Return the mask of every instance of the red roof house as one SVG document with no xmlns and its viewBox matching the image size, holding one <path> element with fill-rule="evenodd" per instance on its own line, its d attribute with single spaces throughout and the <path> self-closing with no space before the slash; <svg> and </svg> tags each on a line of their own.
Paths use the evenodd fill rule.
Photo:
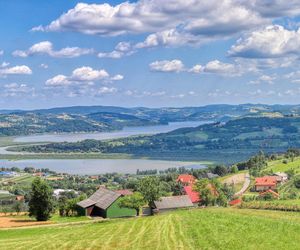
<svg viewBox="0 0 300 250">
<path fill-rule="evenodd" d="M 200 202 L 200 198 L 199 193 L 193 190 L 192 186 L 186 186 L 185 185 L 184 190 L 186 194 L 187 195 L 188 195 L 192 202 L 193 203 L 198 203 Z"/>
<path fill-rule="evenodd" d="M 263 176 L 265 177 L 260 177 L 255 179 L 255 189 L 256 191 L 260 191 L 275 190 L 277 185 L 277 178 L 274 176 Z"/>
<path fill-rule="evenodd" d="M 178 182 L 180 182 L 185 186 L 193 185 L 195 183 L 196 179 L 193 175 L 186 174 L 182 174 L 178 176 L 177 181 Z"/>
</svg>

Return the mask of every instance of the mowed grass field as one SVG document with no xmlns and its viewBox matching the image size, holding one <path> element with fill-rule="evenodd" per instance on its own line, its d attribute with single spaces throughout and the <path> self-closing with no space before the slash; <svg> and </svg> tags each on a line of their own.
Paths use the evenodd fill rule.
<svg viewBox="0 0 300 250">
<path fill-rule="evenodd" d="M 111 220 L 94 223 L 88 223 L 77 225 L 40 226 L 41 227 L 0 230 L 0 250 L 25 249 L 102 249 L 108 250 L 113 249 L 191 249 L 269 249 L 299 249 L 300 231 L 300 217 L 299 213 L 225 208 L 210 208 L 204 209 L 179 210 L 150 217 Z"/>
</svg>

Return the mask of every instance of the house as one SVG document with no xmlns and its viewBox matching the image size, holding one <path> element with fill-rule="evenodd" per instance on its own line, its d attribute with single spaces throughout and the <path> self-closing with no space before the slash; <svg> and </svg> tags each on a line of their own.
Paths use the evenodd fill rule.
<svg viewBox="0 0 300 250">
<path fill-rule="evenodd" d="M 16 201 L 24 201 L 25 199 L 26 198 L 22 195 L 17 195 L 15 198 Z"/>
<path fill-rule="evenodd" d="M 270 189 L 271 190 L 275 190 L 277 185 L 277 178 L 274 176 L 265 176 L 263 177 L 259 177 L 255 179 L 255 190 L 258 191 L 265 191 Z"/>
<path fill-rule="evenodd" d="M 132 209 L 124 208 L 119 207 L 119 203 L 120 199 L 123 195 L 117 192 L 104 188 L 100 188 L 92 195 L 88 198 L 76 204 L 85 210 L 85 214 L 88 216 L 99 216 L 105 218 L 110 218 L 125 217 L 136 216 L 136 210 Z"/>
<path fill-rule="evenodd" d="M 219 175 L 208 172 L 207 174 L 206 172 L 206 176 L 208 179 L 212 179 L 220 177 L 219 176 Z"/>
<path fill-rule="evenodd" d="M 176 181 L 181 183 L 183 186 L 187 186 L 192 185 L 195 183 L 196 179 L 193 175 L 185 174 L 180 174 L 177 179 Z"/>
<path fill-rule="evenodd" d="M 277 179 L 277 183 L 283 183 L 287 181 L 288 179 L 288 175 L 285 173 L 281 172 L 277 172 L 274 174 L 272 175 L 275 176 Z"/>
<path fill-rule="evenodd" d="M 193 204 L 198 205 L 198 204 L 200 201 L 200 197 L 198 192 L 194 191 L 192 186 L 185 186 L 184 189 L 184 193 L 189 196 L 189 197 Z"/>
<path fill-rule="evenodd" d="M 193 207 L 194 205 L 188 195 L 180 195 L 182 196 L 177 196 L 163 197 L 159 200 L 154 202 L 155 207 L 154 212 L 162 212 L 176 209 L 183 208 Z"/>
<path fill-rule="evenodd" d="M 279 193 L 276 192 L 270 189 L 269 190 L 262 192 L 258 195 L 261 197 L 265 197 L 266 195 L 270 195 L 275 199 L 279 199 L 280 196 Z"/>
</svg>

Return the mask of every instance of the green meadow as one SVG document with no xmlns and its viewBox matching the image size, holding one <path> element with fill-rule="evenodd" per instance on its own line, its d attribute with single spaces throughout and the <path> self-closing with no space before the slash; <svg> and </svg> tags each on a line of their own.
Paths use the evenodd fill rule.
<svg viewBox="0 0 300 250">
<path fill-rule="evenodd" d="M 108 249 L 217 249 L 287 249 L 299 249 L 300 231 L 300 213 L 289 212 L 223 208 L 209 208 L 205 209 L 180 210 L 154 216 L 126 219 L 115 219 L 96 222 L 82 222 L 82 224 L 60 224 L 48 226 L 41 226 L 30 228 L 9 229 L 0 231 L 0 249 L 4 250 L 19 249 Z"/>
</svg>

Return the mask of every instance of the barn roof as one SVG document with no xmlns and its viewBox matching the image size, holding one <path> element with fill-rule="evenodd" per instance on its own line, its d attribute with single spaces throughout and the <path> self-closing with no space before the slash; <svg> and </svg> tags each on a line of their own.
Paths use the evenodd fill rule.
<svg viewBox="0 0 300 250">
<path fill-rule="evenodd" d="M 200 200 L 199 192 L 194 191 L 192 187 L 193 186 L 185 186 L 184 189 L 185 193 L 189 196 L 193 204 L 194 203 L 199 202 Z"/>
<path fill-rule="evenodd" d="M 158 201 L 156 201 L 154 202 L 155 206 L 158 210 L 163 209 L 170 209 L 179 208 L 192 207 L 193 205 L 188 195 L 180 195 L 182 196 L 177 196 L 163 197 Z"/>
<path fill-rule="evenodd" d="M 88 198 L 76 204 L 84 208 L 94 205 L 102 209 L 106 209 L 115 201 L 122 195 L 110 190 L 104 188 L 100 188 L 92 195 Z"/>
</svg>

